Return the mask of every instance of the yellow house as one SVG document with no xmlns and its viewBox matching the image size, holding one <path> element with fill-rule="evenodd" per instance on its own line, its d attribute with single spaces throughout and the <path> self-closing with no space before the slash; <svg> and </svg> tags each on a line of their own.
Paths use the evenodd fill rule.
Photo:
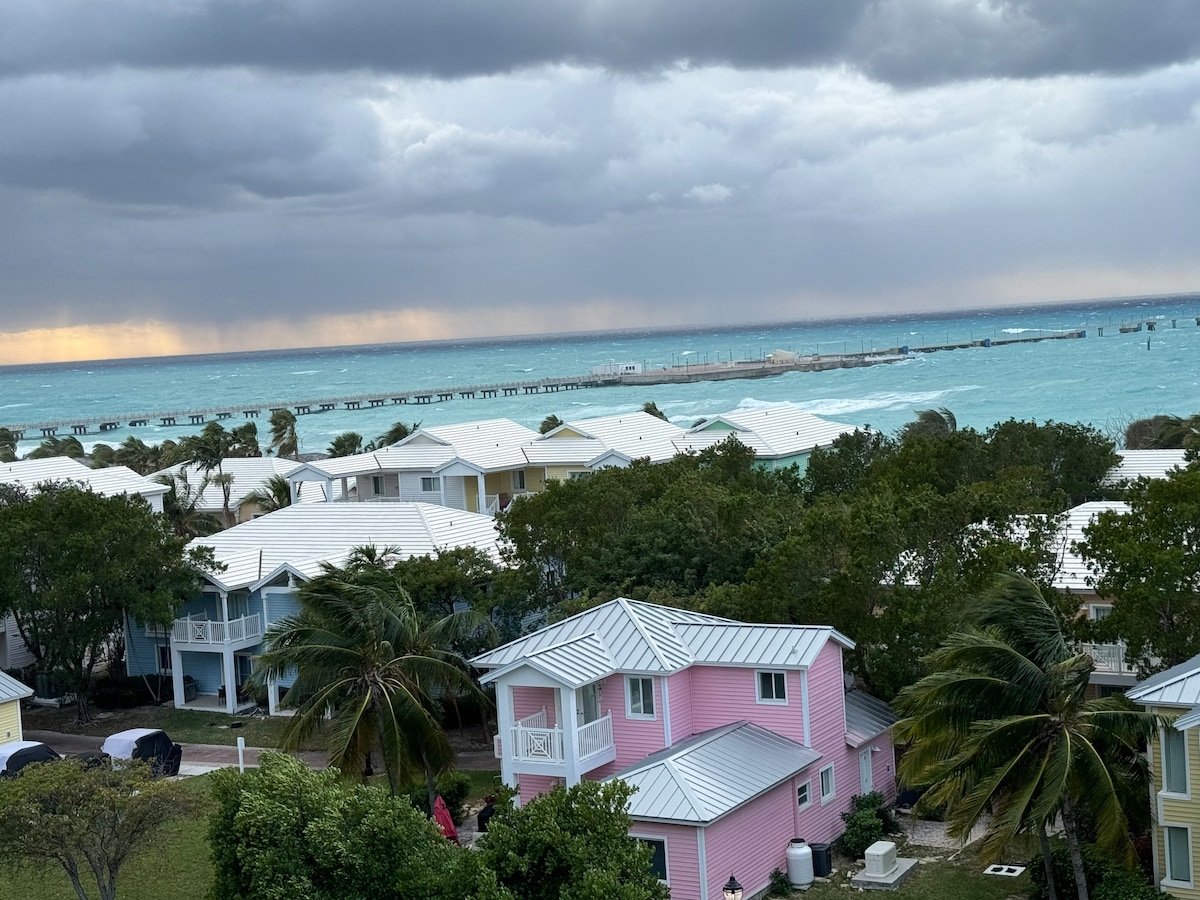
<svg viewBox="0 0 1200 900">
<path fill-rule="evenodd" d="M 0 743 L 23 740 L 20 706 L 20 701 L 33 695 L 33 690 L 22 683 L 0 671 Z"/>
<path fill-rule="evenodd" d="M 1165 893 L 1175 897 L 1200 899 L 1200 885 L 1195 868 L 1200 861 L 1200 660 L 1199 656 L 1151 677 L 1126 692 L 1129 699 L 1174 720 L 1151 739 L 1148 753 L 1151 776 L 1152 839 L 1156 882 Z"/>
</svg>

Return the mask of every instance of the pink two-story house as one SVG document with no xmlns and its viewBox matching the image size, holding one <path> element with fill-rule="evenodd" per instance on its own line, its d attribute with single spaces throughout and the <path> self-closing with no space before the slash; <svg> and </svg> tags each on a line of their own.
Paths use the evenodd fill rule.
<svg viewBox="0 0 1200 900">
<path fill-rule="evenodd" d="M 792 837 L 825 843 L 840 835 L 852 795 L 878 790 L 891 800 L 895 797 L 894 755 L 889 729 L 895 718 L 883 702 L 846 687 L 841 653 L 854 643 L 830 627 L 757 625 L 619 598 L 473 658 L 472 665 L 488 670 L 480 681 L 495 684 L 500 732 L 496 740 L 503 778 L 525 801 L 557 784 L 618 777 L 638 788 L 631 801 L 632 835 L 651 844 L 655 867 L 676 900 L 718 900 L 723 883 L 734 873 L 750 896 L 767 885 L 772 870 L 785 867 L 785 851 Z"/>
</svg>

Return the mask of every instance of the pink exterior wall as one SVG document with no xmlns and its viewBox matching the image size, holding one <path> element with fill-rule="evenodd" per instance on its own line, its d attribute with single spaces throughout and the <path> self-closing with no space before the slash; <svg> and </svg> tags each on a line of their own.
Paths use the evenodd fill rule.
<svg viewBox="0 0 1200 900">
<path fill-rule="evenodd" d="M 807 840 L 826 840 L 841 833 L 843 827 L 839 814 L 849 809 L 849 798 L 859 792 L 859 774 L 857 752 L 845 743 L 844 682 L 840 646 L 829 640 L 808 672 L 808 689 L 810 704 L 810 726 L 813 748 L 822 754 L 822 758 L 805 772 L 812 777 L 812 804 L 802 817 L 808 833 L 824 835 L 812 838 L 802 835 Z M 819 771 L 830 764 L 834 765 L 835 796 L 825 804 L 821 803 Z"/>
<path fill-rule="evenodd" d="M 539 711 L 545 706 L 547 712 L 547 727 L 553 727 L 556 723 L 556 690 L 552 688 L 538 687 L 514 686 L 512 690 L 514 711 L 514 717 L 518 720 Z"/>
<path fill-rule="evenodd" d="M 560 780 L 550 776 L 526 774 L 518 774 L 519 795 L 522 805 L 528 802 L 539 794 L 549 793 L 555 783 Z"/>
<path fill-rule="evenodd" d="M 690 702 L 694 733 L 745 720 L 803 744 L 804 740 L 800 672 L 791 670 L 786 673 L 787 704 L 766 704 L 757 702 L 757 670 L 750 668 L 703 666 L 692 666 Z"/>
<path fill-rule="evenodd" d="M 897 794 L 895 771 L 895 756 L 890 731 L 869 742 L 868 746 L 880 747 L 880 752 L 873 754 L 873 772 L 874 790 L 881 792 L 888 803 L 894 802 Z"/>
<path fill-rule="evenodd" d="M 700 883 L 697 836 L 697 828 L 688 826 L 635 821 L 630 830 L 631 836 L 662 839 L 666 840 L 668 880 L 672 900 L 700 900 Z M 717 899 L 721 896 L 718 890 Z"/>
<path fill-rule="evenodd" d="M 664 713 L 662 703 L 661 678 L 653 677 L 655 715 L 653 719 L 637 719 L 627 718 L 626 678 L 622 675 L 613 675 L 601 681 L 601 714 L 612 712 L 613 733 L 616 756 L 614 761 L 587 773 L 587 779 L 598 780 L 637 762 L 665 747 Z"/>
<path fill-rule="evenodd" d="M 794 788 L 790 779 L 769 792 L 735 810 L 707 827 L 705 836 L 708 894 L 710 900 L 719 900 L 722 896 L 721 889 L 731 874 L 736 875 L 748 898 L 768 885 L 770 873 L 777 868 L 786 869 L 786 850 L 789 842 L 794 836 Z M 673 900 L 683 897 L 672 890 Z"/>
<path fill-rule="evenodd" d="M 700 730 L 694 727 L 694 720 L 692 710 L 692 669 L 689 668 L 668 677 L 668 694 L 670 706 L 670 719 L 672 744 L 678 743 Z"/>
</svg>

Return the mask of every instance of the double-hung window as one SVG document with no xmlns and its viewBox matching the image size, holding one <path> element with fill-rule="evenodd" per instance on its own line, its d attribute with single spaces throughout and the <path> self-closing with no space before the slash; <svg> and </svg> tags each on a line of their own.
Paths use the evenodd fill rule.
<svg viewBox="0 0 1200 900">
<path fill-rule="evenodd" d="M 421 477 L 421 491 L 424 493 L 434 493 L 439 492 L 441 487 L 440 482 L 440 477 Z"/>
<path fill-rule="evenodd" d="M 821 803 L 824 804 L 835 798 L 835 789 L 834 768 L 833 764 L 821 769 L 819 775 L 820 785 Z"/>
<path fill-rule="evenodd" d="M 1186 732 L 1168 726 L 1161 731 L 1163 754 L 1163 791 L 1172 794 L 1186 795 L 1188 791 Z"/>
<path fill-rule="evenodd" d="M 802 810 L 808 807 L 811 803 L 811 781 L 805 781 L 798 786 L 797 793 L 797 800 L 798 808 Z"/>
<path fill-rule="evenodd" d="M 1192 887 L 1192 869 L 1190 835 L 1190 828 L 1177 826 L 1163 826 L 1166 851 L 1166 869 L 1164 882 L 1169 886 Z"/>
<path fill-rule="evenodd" d="M 649 677 L 635 677 L 631 676 L 626 678 L 627 688 L 627 718 L 634 718 L 651 719 L 655 718 L 653 679 Z"/>
</svg>

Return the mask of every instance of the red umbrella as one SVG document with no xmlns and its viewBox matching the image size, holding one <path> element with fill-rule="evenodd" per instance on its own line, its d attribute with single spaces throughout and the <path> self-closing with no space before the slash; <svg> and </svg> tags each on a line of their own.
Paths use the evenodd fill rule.
<svg viewBox="0 0 1200 900">
<path fill-rule="evenodd" d="M 433 817 L 445 837 L 456 844 L 460 843 L 459 842 L 458 834 L 451 815 L 442 797 L 438 795 L 435 800 Z"/>
</svg>

